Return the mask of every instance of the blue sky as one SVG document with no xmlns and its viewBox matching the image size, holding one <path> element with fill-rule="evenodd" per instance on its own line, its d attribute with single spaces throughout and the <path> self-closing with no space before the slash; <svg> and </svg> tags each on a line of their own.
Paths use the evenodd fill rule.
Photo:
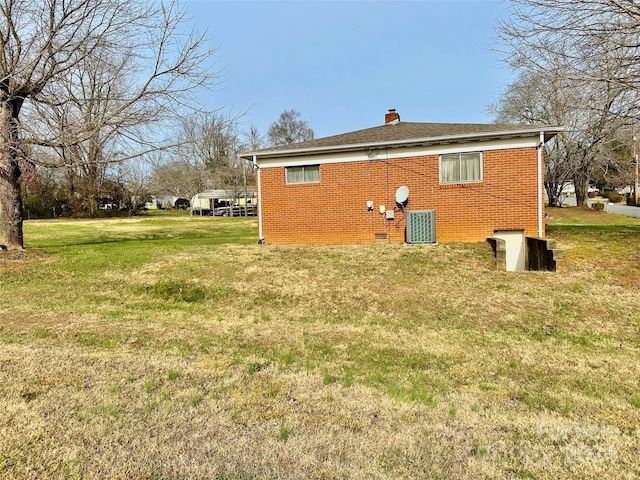
<svg viewBox="0 0 640 480">
<path fill-rule="evenodd" d="M 396 108 L 403 121 L 481 123 L 492 121 L 486 112 L 486 106 L 497 97 L 509 78 L 509 72 L 491 46 L 495 39 L 494 27 L 497 19 L 506 16 L 507 3 L 495 0 L 379 2 L 281 1 L 239 1 L 185 0 L 199 30 L 207 29 L 211 44 L 218 47 L 216 68 L 227 73 L 216 91 L 207 94 L 204 103 L 211 108 L 223 107 L 236 112 L 249 109 L 243 120 L 246 126 L 254 123 L 263 134 L 283 109 L 297 109 L 311 125 L 317 138 L 380 125 L 388 108 Z"/>
</svg>

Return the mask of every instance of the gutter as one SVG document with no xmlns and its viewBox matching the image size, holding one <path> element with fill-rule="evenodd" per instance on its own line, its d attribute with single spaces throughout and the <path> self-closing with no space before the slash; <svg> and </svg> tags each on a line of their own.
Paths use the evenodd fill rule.
<svg viewBox="0 0 640 480">
<path fill-rule="evenodd" d="M 538 237 L 541 238 L 543 237 L 543 191 L 544 187 L 543 182 L 543 159 L 542 157 L 545 140 L 544 135 L 544 131 L 540 131 L 540 142 L 537 151 L 537 170 L 538 192 Z"/>
<path fill-rule="evenodd" d="M 261 169 L 257 163 L 257 158 L 254 154 L 252 161 L 254 165 L 257 170 L 257 184 L 258 206 L 258 218 L 259 234 L 259 238 L 258 243 L 262 244 L 264 241 L 263 231 L 262 224 L 262 203 L 261 180 Z"/>
</svg>

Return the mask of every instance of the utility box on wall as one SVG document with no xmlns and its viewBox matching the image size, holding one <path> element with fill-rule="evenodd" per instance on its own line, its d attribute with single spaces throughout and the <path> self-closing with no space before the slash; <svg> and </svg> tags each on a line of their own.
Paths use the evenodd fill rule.
<svg viewBox="0 0 640 480">
<path fill-rule="evenodd" d="M 417 210 L 413 211 L 406 211 L 406 242 L 414 244 L 419 243 L 436 243 L 436 235 L 435 220 L 436 214 L 435 210 Z"/>
</svg>

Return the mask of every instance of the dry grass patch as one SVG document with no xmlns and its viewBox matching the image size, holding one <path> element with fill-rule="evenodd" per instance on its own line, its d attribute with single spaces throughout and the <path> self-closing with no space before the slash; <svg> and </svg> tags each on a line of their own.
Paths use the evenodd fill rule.
<svg viewBox="0 0 640 480">
<path fill-rule="evenodd" d="M 519 402 L 484 392 L 456 392 L 435 407 L 395 401 L 361 385 L 324 384 L 321 377 L 307 372 L 280 371 L 272 365 L 249 374 L 240 368 L 221 369 L 201 368 L 187 360 L 174 357 L 154 358 L 130 354 L 107 355 L 62 349 L 32 349 L 30 354 L 14 345 L 3 349 L 3 382 L 13 379 L 1 397 L 4 411 L 2 464 L 5 478 L 31 478 L 72 476 L 122 478 L 477 478 L 525 475 L 544 478 L 568 477 L 595 478 L 634 470 L 636 437 L 602 421 L 576 421 L 554 413 L 524 410 Z"/>
<path fill-rule="evenodd" d="M 50 237 L 45 233 L 59 224 L 29 224 L 43 239 L 44 266 L 31 265 L 1 277 L 0 315 L 0 421 L 0 472 L 4 478 L 449 478 L 630 478 L 640 474 L 636 445 L 640 444 L 640 299 L 628 280 L 620 281 L 617 266 L 623 262 L 634 276 L 639 268 L 625 262 L 640 255 L 634 223 L 577 230 L 569 224 L 549 228 L 570 252 L 568 273 L 510 273 L 494 270 L 488 245 L 294 247 L 255 244 L 255 221 L 243 219 L 176 221 L 164 218 L 122 224 L 124 241 L 117 242 L 119 223 L 72 222 L 70 236 Z M 633 239 L 621 249 L 618 238 Z M 88 230 L 86 243 L 77 229 Z M 593 256 L 597 248 L 609 258 Z"/>
<path fill-rule="evenodd" d="M 38 266 L 56 260 L 38 251 L 12 250 L 9 251 L 0 251 L 0 272 L 6 272 L 24 269 L 33 266 Z"/>
</svg>

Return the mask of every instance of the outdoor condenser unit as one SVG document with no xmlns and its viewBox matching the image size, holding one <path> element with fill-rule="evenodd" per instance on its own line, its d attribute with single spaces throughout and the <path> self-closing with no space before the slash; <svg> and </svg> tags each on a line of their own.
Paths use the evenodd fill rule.
<svg viewBox="0 0 640 480">
<path fill-rule="evenodd" d="M 406 243 L 436 243 L 435 216 L 435 210 L 417 210 L 415 211 L 406 211 Z"/>
</svg>

